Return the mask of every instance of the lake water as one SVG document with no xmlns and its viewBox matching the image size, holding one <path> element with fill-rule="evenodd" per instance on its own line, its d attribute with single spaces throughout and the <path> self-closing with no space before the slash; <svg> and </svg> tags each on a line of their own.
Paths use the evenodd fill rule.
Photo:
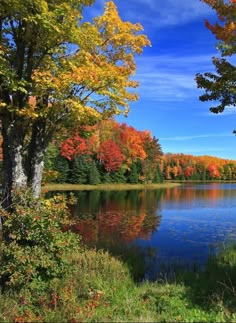
<svg viewBox="0 0 236 323">
<path fill-rule="evenodd" d="M 195 264 L 202 267 L 210 254 L 217 252 L 219 246 L 228 241 L 235 241 L 236 237 L 236 184 L 225 184 L 213 183 L 211 184 L 190 184 L 168 189 L 133 191 L 107 191 L 75 192 L 79 202 L 72 209 L 72 213 L 77 220 L 76 229 L 83 237 L 84 242 L 92 245 L 103 246 L 129 244 L 137 245 L 151 255 L 151 263 L 146 271 L 146 278 L 153 278 L 160 270 L 160 264 L 179 263 L 184 265 Z"/>
</svg>

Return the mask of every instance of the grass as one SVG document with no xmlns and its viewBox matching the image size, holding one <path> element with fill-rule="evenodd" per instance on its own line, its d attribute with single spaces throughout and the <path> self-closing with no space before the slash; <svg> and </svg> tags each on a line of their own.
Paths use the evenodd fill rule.
<svg viewBox="0 0 236 323">
<path fill-rule="evenodd" d="M 178 186 L 182 185 L 180 183 L 164 182 L 165 183 L 149 184 L 104 184 L 92 185 L 70 184 L 55 184 L 53 183 L 45 184 L 42 188 L 43 191 L 62 191 L 83 190 L 140 190 L 165 188 L 169 188 Z"/>
<path fill-rule="evenodd" d="M 105 251 L 81 246 L 79 252 L 76 248 L 72 255 L 66 254 L 66 258 L 69 262 L 69 266 L 60 279 L 57 275 L 47 280 L 47 288 L 38 288 L 38 286 L 42 286 L 40 279 L 33 281 L 37 288 L 32 288 L 30 290 L 30 282 L 20 289 L 12 288 L 5 286 L 4 290 L 0 291 L 0 322 L 13 322 L 17 323 L 30 322 L 164 322 L 236 322 L 236 245 L 232 244 L 226 247 L 215 257 L 211 256 L 204 271 L 192 271 L 179 267 L 172 267 L 175 272 L 171 277 L 163 273 L 164 279 L 153 282 L 142 281 L 138 279 L 142 273 L 142 261 L 143 254 L 134 248 L 129 250 L 128 256 L 124 246 L 120 245 L 118 250 Z M 28 263 L 26 258 L 20 256 L 19 265 Z M 61 249 L 55 248 L 54 254 Z M 39 262 L 38 270 L 42 269 Z M 34 212 L 30 208 L 30 215 Z M 58 207 L 59 199 L 56 204 Z"/>
<path fill-rule="evenodd" d="M 146 282 L 138 283 L 133 280 L 128 267 L 124 262 L 113 257 L 107 252 L 101 250 L 87 249 L 80 253 L 73 255 L 71 262 L 77 269 L 72 276 L 53 282 L 51 288 L 46 294 L 36 295 L 27 295 L 27 290 L 19 292 L 2 292 L 0 296 L 0 322 L 10 322 L 99 322 L 236 322 L 236 246 L 229 246 L 219 256 L 210 259 L 204 272 L 190 272 L 184 271 L 176 273 L 175 278 L 170 281 L 160 282 Z"/>
</svg>

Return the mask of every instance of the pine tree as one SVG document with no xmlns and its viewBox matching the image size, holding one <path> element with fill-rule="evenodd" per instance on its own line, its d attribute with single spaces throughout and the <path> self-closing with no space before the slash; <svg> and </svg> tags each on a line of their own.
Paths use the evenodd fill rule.
<svg viewBox="0 0 236 323">
<path fill-rule="evenodd" d="M 154 183 L 162 183 L 164 179 L 163 178 L 163 174 L 161 173 L 159 165 L 157 165 L 154 179 Z"/>
<path fill-rule="evenodd" d="M 139 176 L 138 178 L 138 176 L 137 167 L 135 163 L 133 163 L 131 167 L 130 172 L 128 178 L 129 183 L 136 184 L 134 183 L 138 183 Z"/>
<path fill-rule="evenodd" d="M 100 184 L 101 181 L 100 174 L 96 165 L 95 161 L 92 161 L 90 166 L 88 178 L 88 182 L 89 184 L 94 185 Z"/>
<path fill-rule="evenodd" d="M 115 183 L 126 183 L 126 180 L 127 182 L 124 172 L 125 174 L 125 170 L 122 168 L 118 169 L 120 170 L 114 172 L 111 174 L 112 182 Z"/>
<path fill-rule="evenodd" d="M 105 183 L 112 183 L 112 178 L 109 172 L 104 172 L 102 178 L 102 182 Z"/>
<path fill-rule="evenodd" d="M 91 164 L 90 164 L 88 156 L 82 155 L 74 159 L 72 163 L 72 166 L 70 178 L 70 182 L 74 184 L 87 184 L 88 182 L 89 172 Z"/>
<path fill-rule="evenodd" d="M 58 175 L 55 181 L 55 182 L 60 183 L 66 183 L 68 180 L 69 173 L 70 171 L 69 167 L 68 160 L 59 154 L 55 158 L 53 167 L 58 173 Z"/>
</svg>

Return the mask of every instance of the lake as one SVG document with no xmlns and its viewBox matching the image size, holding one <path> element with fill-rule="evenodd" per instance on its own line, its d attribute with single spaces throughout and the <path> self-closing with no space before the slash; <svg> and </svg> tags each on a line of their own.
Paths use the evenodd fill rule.
<svg viewBox="0 0 236 323">
<path fill-rule="evenodd" d="M 196 266 L 203 267 L 209 255 L 217 252 L 224 242 L 235 241 L 236 235 L 236 184 L 228 184 L 212 183 L 210 184 L 187 184 L 172 188 L 152 190 L 116 191 L 80 191 L 74 192 L 78 200 L 76 205 L 72 207 L 72 213 L 76 221 L 75 230 L 81 234 L 86 244 L 109 248 L 109 246 L 134 245 L 139 247 L 146 252 L 146 278 L 155 279 L 163 268 L 167 268 L 169 264 L 180 264 L 184 266 Z"/>
</svg>

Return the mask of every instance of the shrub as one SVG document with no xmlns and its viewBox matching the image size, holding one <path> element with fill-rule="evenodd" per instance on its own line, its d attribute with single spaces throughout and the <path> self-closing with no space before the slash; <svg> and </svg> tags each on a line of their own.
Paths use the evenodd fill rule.
<svg viewBox="0 0 236 323">
<path fill-rule="evenodd" d="M 5 212 L 5 220 L 3 228 L 4 236 L 7 237 L 1 244 L 1 258 L 0 279 L 3 286 L 8 286 L 18 290 L 26 284 L 31 289 L 42 289 L 47 288 L 47 284 L 54 278 L 60 278 L 68 274 L 72 269 L 70 258 L 73 253 L 78 252 L 79 246 L 79 236 L 69 231 L 63 232 L 62 229 L 63 225 L 67 225 L 71 222 L 69 218 L 69 212 L 66 205 L 65 196 L 59 195 L 47 200 L 34 200 L 30 192 L 23 193 L 18 191 L 15 195 L 12 214 Z"/>
</svg>

